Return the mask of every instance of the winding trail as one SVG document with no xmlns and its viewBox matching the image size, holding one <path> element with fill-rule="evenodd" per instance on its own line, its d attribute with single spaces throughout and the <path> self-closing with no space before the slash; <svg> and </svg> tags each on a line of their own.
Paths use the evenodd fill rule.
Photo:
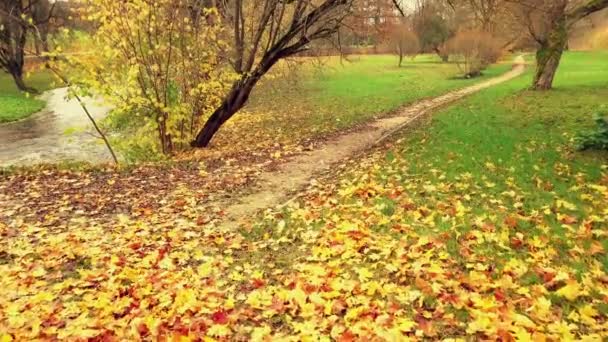
<svg viewBox="0 0 608 342">
<path fill-rule="evenodd" d="M 341 161 L 376 145 L 423 116 L 443 106 L 454 102 L 472 94 L 515 78 L 525 73 L 525 62 L 522 55 L 515 59 L 512 70 L 502 75 L 480 83 L 433 98 L 420 101 L 412 105 L 406 106 L 401 109 L 393 116 L 372 121 L 364 129 L 344 134 L 329 141 L 321 148 L 295 157 L 290 161 L 282 165 L 278 171 L 269 171 L 261 174 L 252 193 L 240 198 L 238 203 L 224 207 L 226 218 L 224 225 L 231 227 L 237 227 L 242 219 L 250 218 L 259 211 L 268 208 L 274 207 L 289 200 L 288 195 L 298 191 L 307 185 L 315 175 L 324 171 L 333 165 Z"/>
</svg>

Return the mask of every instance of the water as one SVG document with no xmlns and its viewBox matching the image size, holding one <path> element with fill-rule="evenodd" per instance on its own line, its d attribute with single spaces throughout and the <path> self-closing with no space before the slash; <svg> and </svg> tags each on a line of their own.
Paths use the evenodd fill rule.
<svg viewBox="0 0 608 342">
<path fill-rule="evenodd" d="M 0 166 L 23 165 L 29 165 L 41 163 L 56 163 L 64 161 L 87 161 L 93 163 L 111 161 L 111 156 L 96 133 L 90 121 L 77 101 L 66 99 L 67 88 L 60 88 L 45 93 L 40 98 L 47 102 L 47 107 L 42 111 L 24 120 L 6 124 L 0 124 Z M 95 119 L 99 120 L 106 116 L 111 108 L 101 105 L 98 101 L 88 98 L 85 101 L 90 112 Z"/>
</svg>

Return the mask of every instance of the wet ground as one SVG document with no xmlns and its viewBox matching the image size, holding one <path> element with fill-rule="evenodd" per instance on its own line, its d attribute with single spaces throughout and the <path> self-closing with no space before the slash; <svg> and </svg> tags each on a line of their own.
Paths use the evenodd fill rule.
<svg viewBox="0 0 608 342">
<path fill-rule="evenodd" d="M 23 165 L 29 165 L 41 163 L 55 163 L 63 161 L 87 161 L 92 163 L 110 161 L 110 156 L 102 141 L 95 132 L 91 123 L 77 101 L 66 99 L 67 89 L 62 88 L 46 92 L 41 98 L 47 102 L 46 109 L 24 120 L 6 124 L 0 124 L 0 166 Z M 86 99 L 85 101 L 90 112 L 96 120 L 103 118 L 110 110 L 92 99 Z"/>
</svg>

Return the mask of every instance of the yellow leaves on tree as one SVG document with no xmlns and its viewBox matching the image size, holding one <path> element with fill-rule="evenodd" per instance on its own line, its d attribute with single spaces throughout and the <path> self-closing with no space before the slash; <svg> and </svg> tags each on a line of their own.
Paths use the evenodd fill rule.
<svg viewBox="0 0 608 342">
<path fill-rule="evenodd" d="M 164 0 L 152 1 L 142 0 L 124 1 L 102 0 L 84 0 L 86 11 L 83 15 L 97 27 L 89 45 L 90 51 L 85 56 L 73 58 L 81 70 L 78 85 L 101 96 L 115 107 L 113 118 L 115 122 L 129 121 L 132 138 L 119 142 L 119 146 L 152 150 L 167 153 L 185 147 L 213 109 L 217 107 L 234 78 L 225 64 L 226 46 L 221 39 L 222 27 L 213 19 L 217 14 L 211 9 L 205 9 L 201 6 L 190 6 L 190 2 L 185 0 Z"/>
</svg>

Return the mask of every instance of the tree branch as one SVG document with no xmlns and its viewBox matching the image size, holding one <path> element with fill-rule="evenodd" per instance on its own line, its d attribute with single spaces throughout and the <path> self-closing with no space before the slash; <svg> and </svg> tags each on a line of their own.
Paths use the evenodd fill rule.
<svg viewBox="0 0 608 342">
<path fill-rule="evenodd" d="M 396 8 L 402 17 L 406 17 L 406 15 L 404 9 L 402 8 L 399 0 L 392 0 L 393 3 Z"/>
<path fill-rule="evenodd" d="M 570 25 L 571 25 L 584 18 L 594 13 L 603 9 L 608 8 L 608 0 L 592 0 L 587 3 L 576 8 L 567 14 L 567 18 Z"/>
</svg>

